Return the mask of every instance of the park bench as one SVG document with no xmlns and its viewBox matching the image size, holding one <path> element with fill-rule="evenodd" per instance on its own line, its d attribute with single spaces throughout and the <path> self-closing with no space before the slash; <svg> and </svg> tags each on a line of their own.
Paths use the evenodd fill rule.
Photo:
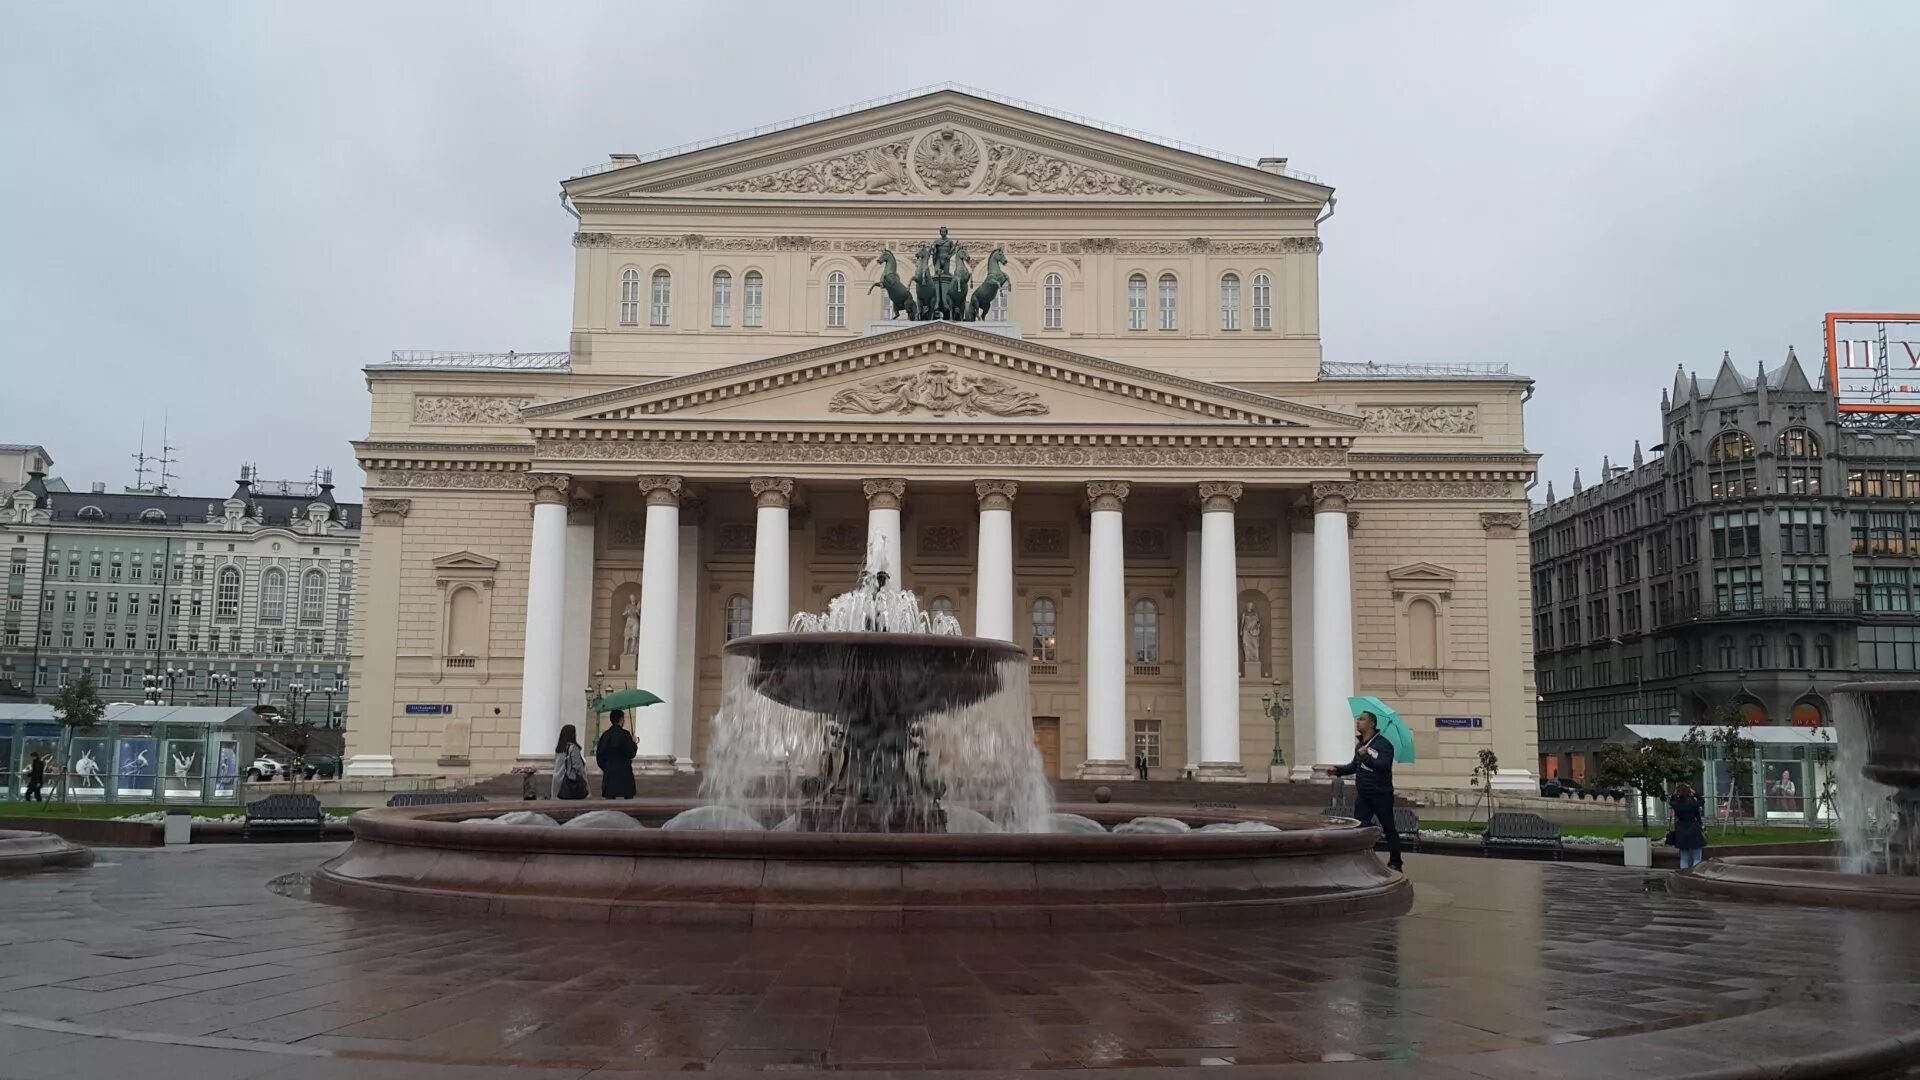
<svg viewBox="0 0 1920 1080">
<path fill-rule="evenodd" d="M 412 792 L 396 794 L 390 797 L 385 806 L 390 808 L 453 804 L 480 803 L 488 801 L 486 796 L 476 792 Z"/>
<path fill-rule="evenodd" d="M 325 819 L 321 803 L 313 795 L 277 794 L 247 804 L 242 838 L 249 840 L 264 836 L 309 836 L 320 839 L 325 833 Z"/>
<path fill-rule="evenodd" d="M 1482 850 L 1484 855 L 1496 849 L 1547 851 L 1557 860 L 1564 849 L 1560 826 L 1536 814 L 1519 812 L 1499 812 L 1492 815 L 1482 836 Z"/>
<path fill-rule="evenodd" d="M 1400 835 L 1403 851 L 1418 851 L 1420 846 L 1420 820 L 1416 811 L 1408 807 L 1396 806 L 1393 811 L 1396 830 Z M 1353 817 L 1353 810 L 1350 805 L 1335 803 L 1324 808 L 1321 812 L 1322 817 Z"/>
</svg>

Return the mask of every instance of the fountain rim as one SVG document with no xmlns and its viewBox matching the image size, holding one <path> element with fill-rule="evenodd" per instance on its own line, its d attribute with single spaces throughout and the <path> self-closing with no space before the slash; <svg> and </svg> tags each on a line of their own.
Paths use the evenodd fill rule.
<svg viewBox="0 0 1920 1080">
<path fill-rule="evenodd" d="M 362 809 L 349 820 L 356 839 L 410 847 L 522 853 L 803 858 L 867 860 L 947 859 L 957 861 L 1027 860 L 1032 861 L 1138 860 L 1166 856 L 1205 858 L 1319 854 L 1372 849 L 1379 829 L 1355 821 L 1281 812 L 1192 810 L 1146 804 L 1068 804 L 1053 811 L 1107 817 L 1169 816 L 1203 823 L 1251 821 L 1280 825 L 1280 831 L 1158 834 L 1022 833 L 810 833 L 804 832 L 637 829 L 590 829 L 532 825 L 479 827 L 462 824 L 472 817 L 491 817 L 518 810 L 575 815 L 591 810 L 676 811 L 711 804 L 690 800 L 622 800 L 623 804 L 546 800 Z"/>
<path fill-rule="evenodd" d="M 1027 650 L 1018 644 L 1004 639 L 960 635 L 885 631 L 783 631 L 748 635 L 732 639 L 722 648 L 726 654 L 746 654 L 765 645 L 867 646 L 916 647 L 967 650 L 1004 654 L 1007 659 L 1027 659 Z"/>
</svg>

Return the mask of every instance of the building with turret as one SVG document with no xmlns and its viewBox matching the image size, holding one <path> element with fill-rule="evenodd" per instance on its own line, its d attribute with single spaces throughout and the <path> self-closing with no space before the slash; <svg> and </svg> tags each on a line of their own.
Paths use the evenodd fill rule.
<svg viewBox="0 0 1920 1080">
<path fill-rule="evenodd" d="M 1920 678 L 1920 444 L 1906 430 L 1853 427 L 1824 383 L 1810 380 L 1791 349 L 1780 367 L 1740 372 L 1727 356 L 1709 382 L 1681 369 L 1661 398 L 1661 439 L 1644 452 L 1636 440 L 1629 465 L 1606 461 L 1591 485 L 1576 470 L 1571 494 L 1561 499 L 1548 484 L 1546 505 L 1531 514 L 1532 610 L 1538 685 L 1542 776 L 1585 777 L 1597 748 L 1626 724 L 1694 724 L 1735 708 L 1748 723 L 1817 726 L 1829 722 L 1831 688 L 1857 678 Z"/>
</svg>

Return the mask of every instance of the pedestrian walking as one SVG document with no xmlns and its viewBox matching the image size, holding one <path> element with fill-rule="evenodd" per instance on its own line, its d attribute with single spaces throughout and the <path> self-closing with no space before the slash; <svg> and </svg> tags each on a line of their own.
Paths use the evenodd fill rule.
<svg viewBox="0 0 1920 1080">
<path fill-rule="evenodd" d="M 1354 759 L 1346 765 L 1326 767 L 1325 772 L 1330 777 L 1354 776 L 1354 816 L 1363 825 L 1373 822 L 1378 824 L 1388 844 L 1389 868 L 1396 871 L 1403 870 L 1401 843 L 1394 817 L 1394 800 L 1392 770 L 1395 754 L 1394 743 L 1379 732 L 1377 719 L 1372 712 L 1361 712 L 1356 722 L 1357 745 Z"/>
</svg>

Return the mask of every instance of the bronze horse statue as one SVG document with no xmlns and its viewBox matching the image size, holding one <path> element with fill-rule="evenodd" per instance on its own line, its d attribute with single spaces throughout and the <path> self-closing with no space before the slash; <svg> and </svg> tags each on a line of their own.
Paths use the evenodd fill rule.
<svg viewBox="0 0 1920 1080">
<path fill-rule="evenodd" d="M 958 321 L 970 321 L 966 302 L 972 277 L 971 257 L 965 246 L 957 246 L 953 256 L 954 279 L 953 284 L 953 297 L 955 306 L 959 309 L 955 317 Z"/>
<path fill-rule="evenodd" d="M 890 249 L 882 249 L 877 257 L 884 269 L 881 279 L 869 285 L 869 293 L 878 287 L 884 291 L 897 317 L 912 320 L 918 319 L 918 305 L 912 294 L 898 274 L 896 257 Z"/>
<path fill-rule="evenodd" d="M 979 321 L 991 308 L 997 295 L 1004 290 L 1010 291 L 1011 283 L 1004 270 L 1007 260 L 1002 248 L 995 248 L 988 257 L 985 274 L 982 283 L 973 293 L 968 303 L 967 321 Z"/>
</svg>

